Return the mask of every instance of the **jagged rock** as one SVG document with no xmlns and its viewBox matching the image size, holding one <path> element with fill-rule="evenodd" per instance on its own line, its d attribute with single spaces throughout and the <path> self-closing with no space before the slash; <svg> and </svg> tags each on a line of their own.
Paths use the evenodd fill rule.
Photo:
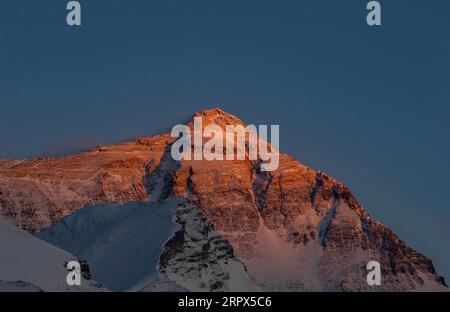
<svg viewBox="0 0 450 312">
<path fill-rule="evenodd" d="M 181 224 L 182 228 L 165 244 L 160 257 L 159 268 L 161 272 L 165 274 L 167 278 L 175 282 L 183 287 L 192 291 L 254 291 L 259 290 L 248 279 L 247 273 L 243 264 L 234 256 L 233 249 L 229 242 L 216 232 L 209 221 L 197 207 L 190 205 L 180 205 L 177 209 L 177 222 Z"/>
</svg>

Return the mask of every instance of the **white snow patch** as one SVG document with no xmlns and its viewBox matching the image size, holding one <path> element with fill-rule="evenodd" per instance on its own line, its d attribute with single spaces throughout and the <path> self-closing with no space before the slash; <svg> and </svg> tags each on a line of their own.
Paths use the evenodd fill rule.
<svg viewBox="0 0 450 312">
<path fill-rule="evenodd" d="M 77 260 L 75 256 L 65 251 L 55 247 L 33 236 L 0 218 L 0 281 L 2 281 L 2 290 L 7 290 L 14 286 L 17 286 L 22 281 L 29 285 L 20 291 L 27 291 L 32 289 L 32 285 L 38 287 L 44 291 L 100 291 L 102 289 L 95 286 L 93 282 L 82 280 L 82 287 L 69 287 L 66 282 L 67 271 L 65 265 L 68 261 Z"/>
<path fill-rule="evenodd" d="M 317 269 L 322 253 L 322 247 L 315 241 L 305 245 L 297 246 L 287 241 L 285 237 L 286 233 L 279 232 L 268 229 L 260 219 L 260 225 L 257 234 L 257 256 L 244 261 L 248 270 L 251 279 L 259 286 L 264 289 L 269 290 L 284 291 L 292 289 L 303 289 L 320 291 L 321 287 L 320 282 L 317 277 Z M 303 284 L 298 284 L 300 280 Z"/>
<path fill-rule="evenodd" d="M 174 222 L 174 217 L 177 205 L 183 203 L 185 199 L 173 198 L 168 200 L 156 203 L 142 202 L 134 202 L 123 205 L 101 204 L 82 209 L 75 213 L 63 219 L 55 225 L 39 233 L 39 237 L 88 261 L 93 278 L 112 290 L 122 291 L 134 288 L 144 280 L 156 274 L 158 262 L 162 247 L 167 240 L 179 229 L 180 225 Z"/>
</svg>

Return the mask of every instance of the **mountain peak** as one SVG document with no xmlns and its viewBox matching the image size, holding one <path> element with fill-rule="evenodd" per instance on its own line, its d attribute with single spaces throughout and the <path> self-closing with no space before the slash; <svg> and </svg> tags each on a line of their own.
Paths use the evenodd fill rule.
<svg viewBox="0 0 450 312">
<path fill-rule="evenodd" d="M 226 112 L 221 109 L 217 108 L 213 108 L 211 109 L 207 109 L 196 112 L 189 121 L 190 124 L 195 117 L 202 117 L 202 122 L 204 126 L 214 123 L 222 127 L 226 125 L 245 125 L 244 122 L 235 116 Z"/>
</svg>

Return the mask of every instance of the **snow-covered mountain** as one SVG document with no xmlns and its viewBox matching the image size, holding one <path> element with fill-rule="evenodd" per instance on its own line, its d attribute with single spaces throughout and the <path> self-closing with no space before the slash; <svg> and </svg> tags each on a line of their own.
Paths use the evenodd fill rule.
<svg viewBox="0 0 450 312">
<path fill-rule="evenodd" d="M 251 290 L 247 274 L 243 265 L 231 253 L 221 252 L 217 246 L 222 238 L 212 230 L 204 217 L 192 207 L 188 205 L 186 200 L 181 198 L 174 198 L 155 203 L 147 202 L 133 202 L 122 205 L 102 204 L 82 209 L 63 219 L 55 225 L 39 233 L 38 237 L 62 249 L 69 251 L 81 259 L 87 260 L 93 278 L 99 281 L 109 289 L 118 291 L 133 290 L 148 290 L 152 288 L 160 289 L 162 281 L 173 281 L 170 287 L 166 285 L 166 290 L 175 290 L 180 289 L 196 291 L 205 290 L 215 287 L 219 290 Z M 184 249 L 177 253 L 175 248 L 169 248 L 181 236 Z M 203 260 L 200 255 L 205 247 L 213 241 L 215 248 L 211 247 Z M 230 274 L 229 278 L 225 278 L 224 274 Z M 225 256 L 222 262 L 220 256 Z M 222 247 L 227 245 L 222 242 Z M 228 245 L 228 251 L 232 248 Z M 204 267 L 200 265 L 207 263 Z"/>
<path fill-rule="evenodd" d="M 39 233 L 38 237 L 62 249 L 72 253 L 81 259 L 87 260 L 93 278 L 99 281 L 109 289 L 117 291 L 123 291 L 131 288 L 146 278 L 155 274 L 162 247 L 167 240 L 179 229 L 180 225 L 173 221 L 178 200 L 174 199 L 158 204 L 153 204 L 146 202 L 131 202 L 123 205 L 107 204 L 100 204 L 80 210 L 64 218 L 57 224 Z"/>
<path fill-rule="evenodd" d="M 33 234 L 49 227 L 41 236 L 57 245 L 95 260 L 91 255 L 95 250 L 103 250 L 96 239 L 114 232 L 112 227 L 105 228 L 105 234 L 88 228 L 93 237 L 83 238 L 87 244 L 82 251 L 78 250 L 79 244 L 72 243 L 64 236 L 62 242 L 53 234 L 62 231 L 69 236 L 84 237 L 75 220 L 85 223 L 102 221 L 102 213 L 107 214 L 114 210 L 135 209 L 136 205 L 127 203 L 147 200 L 155 205 L 174 197 L 184 197 L 189 204 L 177 205 L 176 218 L 181 227 L 164 245 L 159 256 L 158 275 L 141 274 L 149 284 L 142 285 L 141 289 L 156 290 L 174 286 L 192 290 L 230 290 L 237 284 L 264 290 L 329 291 L 392 291 L 447 290 L 443 278 L 438 275 L 429 259 L 409 247 L 389 229 L 369 216 L 345 185 L 322 172 L 309 168 L 285 154 L 280 154 L 280 165 L 276 171 L 266 172 L 260 170 L 260 161 L 244 160 L 226 161 L 188 160 L 176 161 L 170 157 L 170 148 L 175 139 L 166 133 L 121 144 L 104 146 L 70 157 L 14 161 L 0 161 L 0 215 Z M 203 128 L 212 122 L 222 127 L 226 125 L 245 125 L 239 119 L 218 109 L 200 111 L 193 116 L 203 117 Z M 382 271 L 382 285 L 374 287 L 366 284 L 366 265 L 371 260 L 379 261 Z M 121 245 L 112 240 L 106 249 L 118 254 Z M 124 218 L 124 228 L 135 226 L 133 219 Z M 248 286 L 239 263 L 244 265 L 250 279 Z M 139 237 L 137 241 L 143 241 L 151 250 L 151 239 Z M 124 235 L 129 239 L 134 229 L 128 229 Z M 139 255 L 138 251 L 127 249 L 126 253 Z M 110 202 L 119 206 L 109 205 L 91 206 Z M 82 211 L 96 210 L 92 215 Z M 154 223 L 147 221 L 150 228 Z M 192 126 L 192 120 L 186 124 Z"/>
<path fill-rule="evenodd" d="M 77 260 L 78 258 L 35 237 L 1 219 L 0 220 L 0 291 L 28 291 L 32 292 L 41 291 L 104 291 L 105 289 L 96 282 L 91 280 L 82 279 L 81 286 L 67 286 L 66 277 L 69 272 L 66 268 L 66 263 L 70 261 Z"/>
</svg>

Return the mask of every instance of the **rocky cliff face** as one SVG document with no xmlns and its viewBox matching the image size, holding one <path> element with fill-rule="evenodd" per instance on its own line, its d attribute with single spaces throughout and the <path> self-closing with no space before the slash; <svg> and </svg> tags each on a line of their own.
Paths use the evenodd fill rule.
<svg viewBox="0 0 450 312">
<path fill-rule="evenodd" d="M 79 209 L 102 202 L 124 203 L 130 201 L 147 199 L 155 201 L 175 196 L 185 197 L 204 214 L 220 236 L 231 244 L 235 256 L 245 264 L 252 282 L 262 289 L 278 290 L 381 291 L 402 291 L 436 289 L 445 289 L 443 280 L 436 272 L 430 260 L 410 248 L 390 230 L 370 217 L 353 196 L 346 186 L 323 173 L 307 167 L 285 154 L 280 154 L 280 164 L 277 170 L 268 173 L 260 170 L 260 161 L 244 160 L 226 161 L 188 160 L 176 161 L 171 158 L 170 147 L 174 140 L 168 133 L 123 144 L 105 146 L 70 157 L 19 161 L 0 161 L 0 215 L 31 232 L 37 232 Z M 239 119 L 220 110 L 201 111 L 194 116 L 203 116 L 203 127 L 213 122 L 221 126 L 243 124 Z M 165 247 L 161 260 L 168 276 L 176 258 L 191 252 L 184 247 L 175 254 L 169 248 L 177 245 L 175 236 Z M 379 261 L 382 269 L 382 286 L 371 287 L 366 284 L 366 264 L 371 260 Z M 208 262 L 207 258 L 186 256 L 194 261 Z"/>
<path fill-rule="evenodd" d="M 157 165 L 167 143 L 166 137 L 156 136 L 151 138 L 141 139 L 135 141 L 117 145 L 103 146 L 82 153 L 78 155 L 61 158 L 47 158 L 32 160 L 0 160 L 0 215 L 10 220 L 15 224 L 28 231 L 34 233 L 55 223 L 63 217 L 68 215 L 81 208 L 104 202 L 122 204 L 131 201 L 147 199 L 147 193 L 143 179 L 147 169 L 152 171 L 151 164 Z"/>
<path fill-rule="evenodd" d="M 176 220 L 182 227 L 164 246 L 160 257 L 159 266 L 159 271 L 166 276 L 170 280 L 175 282 L 185 289 L 193 291 L 257 291 L 258 289 L 249 279 L 244 266 L 235 256 L 232 247 L 228 241 L 215 231 L 213 226 L 199 209 L 195 206 L 184 204 L 177 207 Z"/>
</svg>

